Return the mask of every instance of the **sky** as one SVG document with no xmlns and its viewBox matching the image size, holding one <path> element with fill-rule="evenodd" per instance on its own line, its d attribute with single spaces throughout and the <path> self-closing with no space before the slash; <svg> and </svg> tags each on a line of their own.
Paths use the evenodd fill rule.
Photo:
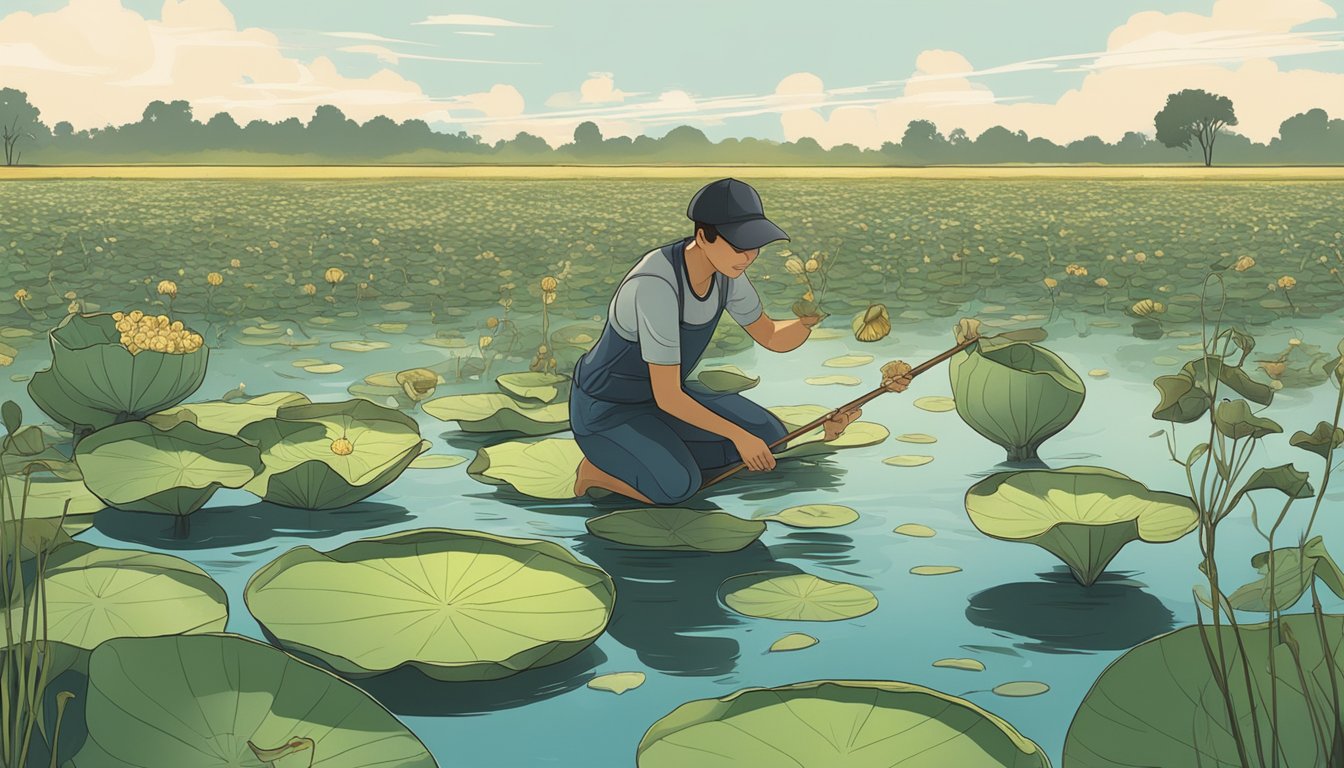
<svg viewBox="0 0 1344 768">
<path fill-rule="evenodd" d="M 771 0 L 432 0 L 322 0 L 0 0 L 0 85 L 26 91 L 48 126 L 64 119 L 78 129 L 137 121 L 150 100 L 188 99 L 199 121 L 225 110 L 239 121 L 310 118 L 318 104 L 334 104 L 360 123 L 380 113 L 398 120 L 423 119 L 437 130 L 475 134 L 492 143 L 526 130 L 557 146 L 571 139 L 576 124 L 591 119 L 606 136 L 661 136 L 676 125 L 694 125 L 714 140 L 745 136 L 791 141 L 808 135 L 827 147 L 846 142 L 873 148 L 900 139 L 910 119 L 931 119 L 945 134 L 958 126 L 974 137 L 993 124 L 1066 143 L 1092 134 L 1113 142 L 1129 130 L 1153 134 L 1153 118 L 1171 92 L 1197 87 L 1232 98 L 1239 121 L 1236 131 L 1262 143 L 1274 137 L 1282 120 L 1315 107 L 1344 118 L 1344 0 L 1107 0 L 1098 3 L 1073 0 L 829 0 L 820 3 Z"/>
</svg>

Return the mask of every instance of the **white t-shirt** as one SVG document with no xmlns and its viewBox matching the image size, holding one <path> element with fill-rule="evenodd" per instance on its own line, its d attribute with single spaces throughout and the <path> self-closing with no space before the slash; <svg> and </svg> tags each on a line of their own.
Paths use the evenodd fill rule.
<svg viewBox="0 0 1344 768">
<path fill-rule="evenodd" d="M 631 270 L 617 289 L 609 307 L 608 322 L 621 338 L 639 344 L 642 359 L 648 363 L 668 365 L 680 363 L 680 335 L 676 295 L 677 277 L 671 263 L 658 248 L 645 255 Z M 726 310 L 732 318 L 742 326 L 749 325 L 762 315 L 763 309 L 758 293 L 745 274 L 727 280 Z M 719 279 L 716 274 L 707 296 L 702 299 L 694 295 L 688 278 L 682 274 L 684 319 L 687 324 L 700 325 L 712 321 L 719 304 Z"/>
</svg>

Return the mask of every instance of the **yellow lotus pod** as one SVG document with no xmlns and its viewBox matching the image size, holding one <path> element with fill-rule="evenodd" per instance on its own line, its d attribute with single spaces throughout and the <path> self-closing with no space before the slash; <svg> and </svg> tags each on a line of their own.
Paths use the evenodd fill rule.
<svg viewBox="0 0 1344 768">
<path fill-rule="evenodd" d="M 791 257 L 785 261 L 785 270 L 791 274 L 802 274 L 805 270 L 804 262 L 796 257 Z"/>
<path fill-rule="evenodd" d="M 1278 287 L 1286 290 L 1295 287 L 1297 281 L 1293 277 L 1285 275 L 1279 278 L 1277 282 Z"/>
<path fill-rule="evenodd" d="M 173 297 L 177 296 L 178 290 L 177 285 L 173 281 L 167 280 L 163 280 L 158 283 L 156 290 L 158 294 Z"/>
<path fill-rule="evenodd" d="M 184 324 L 180 321 L 172 321 L 170 325 L 170 329 L 174 331 L 180 331 L 184 329 Z"/>
<path fill-rule="evenodd" d="M 128 316 L 132 322 L 138 323 L 145 317 L 144 313 L 140 310 L 133 310 Z"/>
<path fill-rule="evenodd" d="M 209 286 L 216 287 L 222 285 L 223 279 L 222 275 L 218 272 L 211 272 L 207 274 L 207 282 Z"/>
<path fill-rule="evenodd" d="M 27 301 L 31 297 L 29 293 L 26 289 L 20 289 L 17 290 L 14 294 L 14 298 L 21 303 Z"/>
<path fill-rule="evenodd" d="M 159 352 L 165 352 L 167 349 L 167 342 L 161 337 L 155 337 L 150 342 L 150 349 Z"/>
<path fill-rule="evenodd" d="M 125 313 L 118 311 L 112 314 L 113 320 L 119 323 L 121 321 L 125 318 Z"/>
<path fill-rule="evenodd" d="M 1058 285 L 1058 281 L 1053 278 L 1047 277 L 1042 280 L 1044 286 L 1048 289 L 1055 289 Z"/>
<path fill-rule="evenodd" d="M 542 293 L 543 304 L 549 305 L 553 303 L 556 299 L 557 295 L 555 292 L 548 291 Z"/>
<path fill-rule="evenodd" d="M 303 293 L 308 296 L 312 296 L 316 294 L 316 285 L 309 283 L 303 285 L 302 288 Z"/>
<path fill-rule="evenodd" d="M 241 263 L 239 259 L 235 258 L 230 260 L 230 267 L 235 269 L 241 267 Z"/>
<path fill-rule="evenodd" d="M 814 258 L 810 258 L 805 263 L 804 267 L 806 272 L 811 273 L 816 272 L 819 268 L 819 264 L 818 260 Z"/>
<path fill-rule="evenodd" d="M 484 335 L 479 338 L 478 346 L 482 350 L 483 350 L 490 346 L 493 340 L 493 336 Z"/>
<path fill-rule="evenodd" d="M 864 342 L 873 342 L 884 338 L 890 333 L 892 326 L 887 308 L 882 304 L 873 304 L 861 314 L 855 317 L 851 324 L 856 340 Z"/>
<path fill-rule="evenodd" d="M 344 437 L 333 440 L 329 448 L 333 454 L 341 456 L 347 456 L 353 453 L 353 445 L 351 441 Z"/>
<path fill-rule="evenodd" d="M 540 285 L 542 292 L 553 292 L 557 290 L 558 286 L 558 282 L 556 278 L 552 276 L 546 276 L 541 280 Z"/>
<path fill-rule="evenodd" d="M 117 320 L 115 327 L 119 332 L 124 333 L 131 330 L 133 326 L 133 324 L 125 319 Z"/>
<path fill-rule="evenodd" d="M 499 319 L 492 316 L 486 320 L 486 327 L 492 330 L 496 328 L 499 324 Z"/>
<path fill-rule="evenodd" d="M 1155 314 L 1162 314 L 1165 310 L 1164 305 L 1151 299 L 1144 299 L 1134 304 L 1131 309 L 1131 313 L 1140 317 L 1146 317 Z"/>
<path fill-rule="evenodd" d="M 170 354 L 179 354 L 180 348 L 176 341 L 168 341 L 165 346 L 165 351 Z"/>
<path fill-rule="evenodd" d="M 338 267 L 331 267 L 326 270 L 324 274 L 324 280 L 333 286 L 343 281 L 346 277 L 346 273 Z"/>
<path fill-rule="evenodd" d="M 424 399 L 434 392 L 437 386 L 439 377 L 436 373 L 424 368 L 417 368 L 402 371 L 397 374 L 395 379 L 412 401 L 418 402 Z"/>
<path fill-rule="evenodd" d="M 161 328 L 165 328 L 169 325 L 170 319 L 166 315 L 160 314 L 155 317 L 155 323 Z"/>
<path fill-rule="evenodd" d="M 1255 266 L 1256 262 L 1251 256 L 1241 256 L 1233 265 L 1233 269 L 1238 272 L 1244 272 Z"/>
</svg>

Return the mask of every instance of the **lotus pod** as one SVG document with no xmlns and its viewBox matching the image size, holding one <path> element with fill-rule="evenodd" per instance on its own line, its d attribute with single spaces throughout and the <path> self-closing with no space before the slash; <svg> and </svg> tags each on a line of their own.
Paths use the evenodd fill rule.
<svg viewBox="0 0 1344 768">
<path fill-rule="evenodd" d="M 439 375 L 432 371 L 424 368 L 416 368 L 402 371 L 397 374 L 395 378 L 397 382 L 401 386 L 407 397 L 416 402 L 426 399 L 433 394 L 439 382 Z"/>
<path fill-rule="evenodd" d="M 1016 462 L 1036 460 L 1039 446 L 1070 423 L 1081 409 L 1086 389 L 1079 376 L 1059 357 L 1045 348 L 1026 342 L 1017 342 L 987 350 L 973 346 L 951 358 L 949 371 L 957 413 L 973 430 L 1008 450 L 1008 460 Z"/>
<path fill-rule="evenodd" d="M 891 332 L 891 324 L 888 309 L 882 304 L 873 304 L 863 312 L 856 315 L 851 324 L 855 339 L 862 342 L 874 342 L 886 337 Z"/>
</svg>

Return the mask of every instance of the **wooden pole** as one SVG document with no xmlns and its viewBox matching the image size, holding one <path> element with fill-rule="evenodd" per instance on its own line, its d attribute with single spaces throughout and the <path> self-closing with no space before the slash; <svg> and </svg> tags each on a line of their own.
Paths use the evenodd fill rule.
<svg viewBox="0 0 1344 768">
<path fill-rule="evenodd" d="M 771 449 L 797 438 L 821 426 L 834 415 L 860 407 L 883 393 L 891 391 L 883 385 L 843 406 L 796 429 L 768 445 Z M 941 363 L 976 343 L 979 338 L 971 338 L 944 352 L 912 369 L 907 376 L 913 378 Z M 701 491 L 722 481 L 746 467 L 746 463 L 739 463 L 701 485 Z"/>
</svg>

